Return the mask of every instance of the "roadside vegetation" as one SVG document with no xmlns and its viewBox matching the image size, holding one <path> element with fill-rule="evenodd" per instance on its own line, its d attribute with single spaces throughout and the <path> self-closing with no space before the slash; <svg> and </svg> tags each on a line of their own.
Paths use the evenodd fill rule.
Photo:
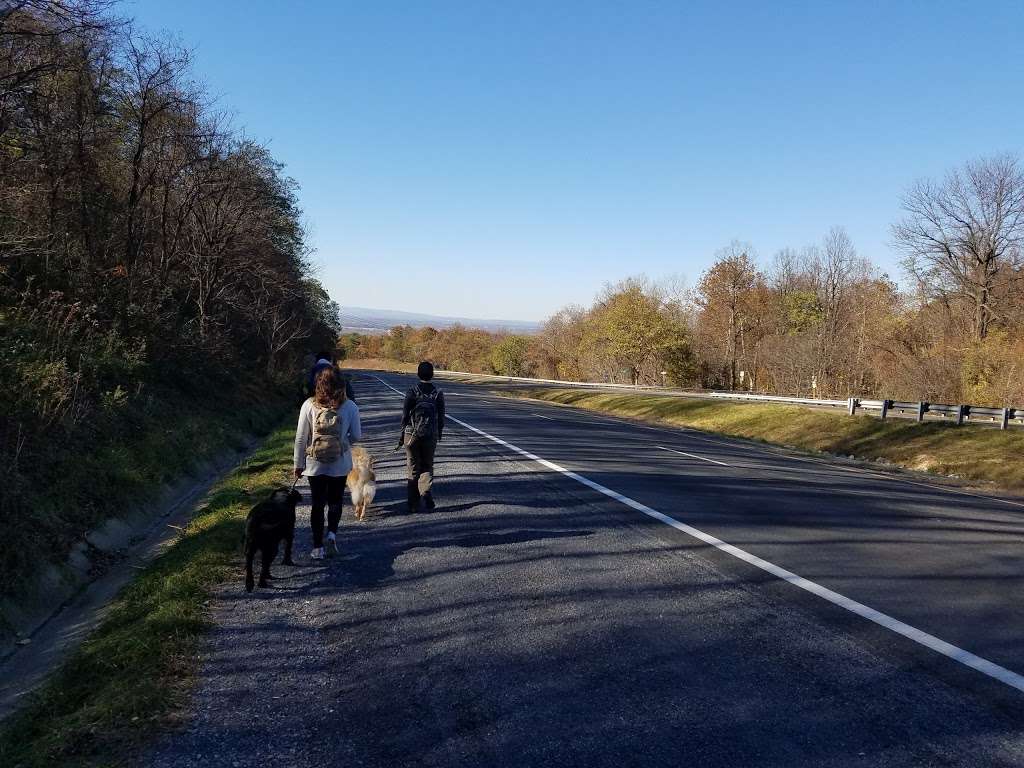
<svg viewBox="0 0 1024 768">
<path fill-rule="evenodd" d="M 339 351 L 346 357 L 346 365 L 350 367 L 384 367 L 373 363 L 383 362 L 392 369 L 397 365 L 411 365 L 413 372 L 419 360 L 430 360 L 440 369 L 511 375 L 525 375 L 521 371 L 529 369 L 529 364 L 524 356 L 532 343 L 530 336 L 498 333 L 456 325 L 445 329 L 426 327 L 396 326 L 384 334 L 344 333 L 339 340 Z"/>
<path fill-rule="evenodd" d="M 977 426 L 957 427 L 953 425 L 896 420 L 883 421 L 869 416 L 852 416 L 784 405 L 723 402 L 691 398 L 627 393 L 615 394 L 555 388 L 538 388 L 495 393 L 562 404 L 613 415 L 690 428 L 805 450 L 886 462 L 908 469 L 958 477 L 967 481 L 994 484 L 1002 489 L 1024 491 L 1024 431 L 1005 431 Z"/>
<path fill-rule="evenodd" d="M 90 527 L 136 503 L 215 452 L 238 444 L 267 427 L 298 394 L 298 364 L 305 353 L 334 343 L 338 334 L 337 309 L 312 274 L 293 182 L 264 147 L 233 131 L 192 76 L 188 50 L 172 40 L 150 35 L 111 15 L 107 0 L 22 0 L 0 4 L 0 489 L 0 599 L 23 599 L 31 575 L 50 563 L 60 563 Z"/>
<path fill-rule="evenodd" d="M 215 487 L 178 540 L 153 561 L 118 597 L 99 628 L 6 725 L 0 736 L 0 764 L 12 768 L 40 768 L 51 766 L 111 766 L 132 764 L 137 751 L 157 729 L 173 724 L 173 718 L 186 699 L 195 670 L 198 642 L 209 623 L 207 600 L 210 587 L 238 576 L 244 517 L 250 507 L 289 477 L 293 428 L 290 423 L 276 430 L 247 462 Z"/>
</svg>

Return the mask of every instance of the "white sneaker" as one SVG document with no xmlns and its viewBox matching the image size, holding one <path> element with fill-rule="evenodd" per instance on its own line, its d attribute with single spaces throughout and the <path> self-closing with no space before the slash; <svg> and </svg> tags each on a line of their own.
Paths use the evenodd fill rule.
<svg viewBox="0 0 1024 768">
<path fill-rule="evenodd" d="M 318 548 L 314 548 L 310 554 L 310 558 L 314 560 L 323 560 L 325 557 L 325 549 L 322 547 Z"/>
<path fill-rule="evenodd" d="M 327 536 L 327 556 L 338 555 L 338 547 L 335 533 L 329 532 Z"/>
</svg>

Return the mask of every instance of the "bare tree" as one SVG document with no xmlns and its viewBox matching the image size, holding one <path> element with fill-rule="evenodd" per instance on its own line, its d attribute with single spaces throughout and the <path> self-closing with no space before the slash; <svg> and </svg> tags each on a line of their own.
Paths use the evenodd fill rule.
<svg viewBox="0 0 1024 768">
<path fill-rule="evenodd" d="M 129 127 L 130 147 L 130 180 L 125 203 L 125 264 L 130 276 L 134 276 L 134 266 L 148 238 L 148 207 L 144 205 L 144 199 L 155 184 L 160 167 L 160 149 L 166 147 L 166 139 L 175 132 L 174 117 L 199 103 L 193 86 L 183 79 L 190 65 L 190 52 L 171 41 L 128 34 L 126 38 L 124 70 L 127 74 L 118 97 L 122 105 L 122 112 Z"/>
<path fill-rule="evenodd" d="M 59 46 L 54 41 L 79 38 L 83 40 L 108 31 L 119 24 L 104 13 L 113 2 L 106 0 L 0 0 L 0 135 L 8 128 L 8 107 L 29 93 L 42 76 L 66 67 L 67 63 Z"/>
<path fill-rule="evenodd" d="M 849 387 L 852 371 L 847 370 L 850 359 L 845 343 L 854 317 L 851 304 L 854 286 L 866 279 L 869 269 L 867 263 L 858 257 L 851 240 L 843 227 L 833 227 L 825 238 L 820 249 L 814 249 L 814 258 L 811 267 L 821 312 L 821 322 L 818 327 L 816 384 L 820 391 L 830 394 L 838 394 Z"/>
<path fill-rule="evenodd" d="M 982 340 L 987 336 L 992 321 L 1000 319 L 1003 301 L 1008 297 L 1015 281 L 1020 280 L 1024 237 L 1024 176 L 1014 155 L 1003 155 L 967 163 L 962 169 L 951 172 L 941 185 L 927 180 L 916 183 L 904 197 L 903 207 L 908 216 L 892 227 L 896 245 L 905 253 L 904 266 L 916 279 L 925 297 L 946 302 L 953 308 L 963 304 L 969 313 L 969 327 L 974 340 Z"/>
</svg>

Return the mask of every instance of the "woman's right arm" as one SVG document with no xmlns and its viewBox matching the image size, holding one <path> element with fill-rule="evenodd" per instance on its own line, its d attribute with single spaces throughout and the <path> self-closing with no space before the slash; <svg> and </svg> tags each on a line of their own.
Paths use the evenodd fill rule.
<svg viewBox="0 0 1024 768">
<path fill-rule="evenodd" d="M 353 407 L 352 409 L 353 413 L 349 425 L 349 432 L 350 442 L 353 443 L 360 441 L 362 437 L 360 416 L 360 412 L 358 407 L 354 401 L 350 401 Z"/>
<path fill-rule="evenodd" d="M 311 429 L 308 414 L 309 409 L 307 400 L 300 409 L 296 431 L 296 436 L 294 445 L 293 460 L 294 473 L 295 477 L 300 477 L 306 466 L 306 449 L 309 442 Z"/>
</svg>

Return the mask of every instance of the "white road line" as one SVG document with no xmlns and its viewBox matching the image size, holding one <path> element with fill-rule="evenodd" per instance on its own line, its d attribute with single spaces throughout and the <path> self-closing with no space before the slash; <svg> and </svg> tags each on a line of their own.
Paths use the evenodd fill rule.
<svg viewBox="0 0 1024 768">
<path fill-rule="evenodd" d="M 728 467 L 730 465 L 724 462 L 693 454 L 662 446 L 655 446 L 659 449 L 688 457 L 715 464 Z"/>
<path fill-rule="evenodd" d="M 791 584 L 966 666 L 1024 693 L 1024 676 L 947 642 L 884 613 L 842 595 L 680 521 L 550 461 L 544 459 L 460 420 L 446 414 L 455 423 L 549 469 L 572 479 L 579 483 L 718 549 L 736 558 L 763 570 Z M 401 392 L 375 376 L 383 384 L 401 396 Z"/>
<path fill-rule="evenodd" d="M 545 416 L 541 414 L 533 413 L 532 415 L 534 416 L 542 419 L 554 421 L 554 420 L 556 420 L 551 417 Z"/>
</svg>

